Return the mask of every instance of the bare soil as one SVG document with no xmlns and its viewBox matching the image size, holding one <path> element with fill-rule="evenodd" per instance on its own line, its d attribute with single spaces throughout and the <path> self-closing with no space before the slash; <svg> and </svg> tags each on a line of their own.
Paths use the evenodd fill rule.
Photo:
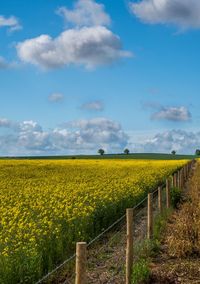
<svg viewBox="0 0 200 284">
<path fill-rule="evenodd" d="M 167 227 L 163 236 L 160 253 L 152 259 L 151 268 L 151 275 L 150 279 L 148 283 L 157 284 L 196 284 L 200 283 L 200 255 L 191 255 L 188 257 L 179 258 L 170 256 L 168 252 L 168 246 L 166 240 L 174 226 L 176 226 L 176 219 L 178 212 L 180 215 L 182 207 L 180 207 L 179 211 L 175 211 L 172 217 L 170 222 Z M 190 185 L 190 181 L 186 184 L 185 193 L 185 198 L 187 198 L 187 194 L 189 197 Z"/>
</svg>

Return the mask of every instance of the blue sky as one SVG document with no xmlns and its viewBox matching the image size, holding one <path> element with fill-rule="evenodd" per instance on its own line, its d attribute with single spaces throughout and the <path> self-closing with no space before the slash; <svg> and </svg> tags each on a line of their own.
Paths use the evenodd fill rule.
<svg viewBox="0 0 200 284">
<path fill-rule="evenodd" d="M 0 103 L 1 107 L 0 120 L 0 155 L 35 155 L 89 153 L 95 153 L 99 147 L 104 147 L 107 152 L 121 152 L 127 146 L 134 152 L 169 152 L 174 149 L 181 153 L 193 153 L 195 149 L 200 147 L 199 122 L 200 60 L 198 55 L 200 48 L 200 5 L 199 0 L 159 0 L 142 0 L 138 1 L 118 0 L 95 1 L 91 0 L 45 0 L 41 1 L 9 0 L 0 2 Z"/>
</svg>

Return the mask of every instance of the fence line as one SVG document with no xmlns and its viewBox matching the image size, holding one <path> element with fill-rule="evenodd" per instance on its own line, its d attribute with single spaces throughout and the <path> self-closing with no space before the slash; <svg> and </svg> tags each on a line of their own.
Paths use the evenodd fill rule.
<svg viewBox="0 0 200 284">
<path fill-rule="evenodd" d="M 126 266 L 126 284 L 130 284 L 131 275 L 133 260 L 133 225 L 131 228 L 131 223 L 134 223 L 135 217 L 138 216 L 143 209 L 138 211 L 134 216 L 135 211 L 138 209 L 147 201 L 147 214 L 148 212 L 147 221 L 147 237 L 151 238 L 153 234 L 153 201 L 155 197 L 158 198 L 158 212 L 162 214 L 162 208 L 163 204 L 162 195 L 163 188 L 167 189 L 166 190 L 166 208 L 170 208 L 170 190 L 171 186 L 176 187 L 183 188 L 184 182 L 188 179 L 190 171 L 193 165 L 195 160 L 192 160 L 185 165 L 180 169 L 172 173 L 171 178 L 166 179 L 166 182 L 161 185 L 155 190 L 151 192 L 136 205 L 133 208 L 127 209 L 126 213 L 112 224 L 106 229 L 88 243 L 77 243 L 76 253 L 67 259 L 61 264 L 59 265 L 38 281 L 37 280 L 36 284 L 40 284 L 51 277 L 55 273 L 64 266 L 71 261 L 76 259 L 76 263 L 75 284 L 87 284 L 86 275 L 86 269 L 87 261 L 86 252 L 92 244 L 96 243 L 100 238 L 104 236 L 116 226 L 121 223 L 126 216 L 127 220 L 127 233 Z M 70 283 L 68 278 L 63 284 Z M 116 236 L 120 231 L 115 234 Z"/>
</svg>

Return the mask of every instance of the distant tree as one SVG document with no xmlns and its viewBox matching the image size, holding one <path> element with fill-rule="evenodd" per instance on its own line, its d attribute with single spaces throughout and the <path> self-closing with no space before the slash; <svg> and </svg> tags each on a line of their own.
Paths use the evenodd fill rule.
<svg viewBox="0 0 200 284">
<path fill-rule="evenodd" d="M 127 154 L 127 156 L 130 152 L 131 151 L 127 148 L 125 149 L 124 150 L 124 154 Z"/>
<path fill-rule="evenodd" d="M 100 155 L 104 155 L 105 152 L 103 148 L 102 150 L 101 147 L 98 151 L 98 152 Z"/>
<path fill-rule="evenodd" d="M 196 149 L 195 154 L 198 156 L 200 156 L 200 149 Z"/>
<path fill-rule="evenodd" d="M 176 151 L 174 149 L 171 153 L 172 155 L 176 155 Z"/>
</svg>

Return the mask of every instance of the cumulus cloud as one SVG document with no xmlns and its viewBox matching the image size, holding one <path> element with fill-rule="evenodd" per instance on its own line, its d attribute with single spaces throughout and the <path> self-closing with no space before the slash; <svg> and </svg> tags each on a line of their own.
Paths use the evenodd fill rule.
<svg viewBox="0 0 200 284">
<path fill-rule="evenodd" d="M 132 53 L 122 50 L 121 42 L 119 37 L 103 26 L 96 26 L 94 27 L 84 27 L 80 29 L 69 29 L 60 34 L 57 38 L 53 38 L 48 35 L 44 35 L 31 39 L 26 40 L 17 45 L 17 49 L 18 55 L 22 61 L 36 65 L 46 69 L 50 69 L 62 67 L 66 65 L 82 65 L 89 69 L 100 65 L 109 64 L 123 57 L 130 57 Z"/>
<path fill-rule="evenodd" d="M 151 118 L 154 120 L 166 120 L 170 121 L 179 122 L 189 121 L 191 118 L 191 114 L 187 108 L 183 106 L 179 107 L 160 107 L 162 108 L 158 111 L 152 114 Z"/>
<path fill-rule="evenodd" d="M 109 151 L 121 151 L 127 143 L 128 137 L 120 126 L 120 124 L 114 121 L 102 117 L 100 118 L 95 118 L 88 120 L 79 120 L 70 122 L 65 124 L 61 127 L 46 131 L 37 122 L 31 121 L 24 121 L 19 123 L 15 123 L 5 119 L 1 121 L 2 126 L 7 127 L 13 131 L 8 134 L 0 135 L 0 152 L 7 155 L 18 155 L 49 154 L 55 154 L 85 153 L 96 152 L 99 147 L 102 147 Z"/>
<path fill-rule="evenodd" d="M 104 105 L 102 101 L 90 101 L 92 102 L 85 103 L 81 105 L 81 109 L 83 110 L 94 111 L 103 111 L 104 109 Z"/>
<path fill-rule="evenodd" d="M 173 149 L 179 153 L 191 154 L 194 153 L 195 149 L 200 148 L 200 131 L 197 132 L 181 130 L 170 130 L 155 134 L 145 133 L 142 134 L 141 139 L 135 139 L 138 134 L 134 132 L 127 134 L 118 122 L 102 117 L 98 117 L 91 119 L 84 119 L 68 122 L 57 128 L 49 130 L 45 130 L 36 122 L 31 120 L 19 122 L 14 122 L 5 118 L 0 118 L 0 128 L 8 128 L 9 130 L 0 134 L 0 155 L 28 155 L 71 154 L 84 153 L 88 154 L 95 153 L 99 148 L 103 148 L 108 152 L 120 152 L 126 147 L 135 152 L 170 153 Z"/>
<path fill-rule="evenodd" d="M 4 127 L 8 128 L 12 126 L 12 122 L 9 120 L 5 118 L 0 118 L 0 127 Z"/>
<path fill-rule="evenodd" d="M 115 149 L 117 148 L 121 148 L 121 146 L 126 144 L 128 137 L 124 132 L 122 129 L 120 124 L 112 120 L 102 117 L 98 117 L 100 118 L 95 118 L 87 120 L 79 120 L 68 123 L 67 126 L 73 128 L 76 134 L 79 134 L 79 141 L 82 143 L 90 144 L 90 146 L 94 147 L 94 143 L 96 145 L 109 147 L 109 143 L 110 143 L 110 147 Z"/>
<path fill-rule="evenodd" d="M 171 153 L 172 150 L 174 150 L 181 154 L 194 154 L 195 150 L 200 147 L 200 132 L 194 132 L 182 130 L 172 130 L 168 131 L 164 131 L 166 132 L 156 134 L 155 136 L 149 139 L 146 139 L 143 143 L 137 144 L 135 145 L 135 149 L 140 152 L 145 152 L 154 153 L 158 152 L 163 153 Z"/>
<path fill-rule="evenodd" d="M 11 16 L 7 18 L 2 15 L 0 15 L 0 28 L 3 27 L 8 27 L 10 32 L 12 32 L 22 29 L 22 27 L 19 22 L 19 21 L 16 17 L 12 16 Z"/>
<path fill-rule="evenodd" d="M 48 96 L 48 100 L 51 102 L 60 102 L 64 100 L 64 95 L 61 93 L 53 93 Z"/>
<path fill-rule="evenodd" d="M 18 124 L 18 128 L 20 133 L 27 133 L 38 132 L 42 132 L 42 127 L 36 122 L 31 120 L 29 121 L 24 121 Z"/>
<path fill-rule="evenodd" d="M 177 26 L 182 29 L 195 28 L 200 28 L 200 0 L 142 0 L 138 2 L 130 2 L 130 6 L 132 13 L 136 15 L 141 21 L 152 24 L 171 24 Z"/>
<path fill-rule="evenodd" d="M 58 14 L 63 16 L 66 22 L 80 27 L 85 26 L 106 26 L 110 24 L 111 22 L 110 16 L 105 12 L 104 5 L 96 3 L 95 1 L 91 0 L 80 0 L 76 2 L 75 3 L 73 9 L 69 9 L 65 7 L 62 7 L 57 10 Z"/>
<path fill-rule="evenodd" d="M 44 69 L 53 69 L 71 65 L 82 66 L 88 69 L 93 69 L 98 66 L 110 64 L 122 58 L 131 57 L 133 53 L 123 50 L 120 38 L 107 28 L 111 21 L 109 15 L 107 15 L 104 9 L 104 5 L 99 4 L 92 0 L 80 0 L 76 2 L 71 10 L 65 7 L 59 8 L 57 12 L 58 14 L 63 16 L 67 22 L 72 24 L 72 28 L 66 30 L 54 38 L 47 34 L 43 34 L 37 37 L 26 40 L 17 44 L 16 48 L 17 48 L 18 57 L 24 62 L 38 66 Z"/>
</svg>

